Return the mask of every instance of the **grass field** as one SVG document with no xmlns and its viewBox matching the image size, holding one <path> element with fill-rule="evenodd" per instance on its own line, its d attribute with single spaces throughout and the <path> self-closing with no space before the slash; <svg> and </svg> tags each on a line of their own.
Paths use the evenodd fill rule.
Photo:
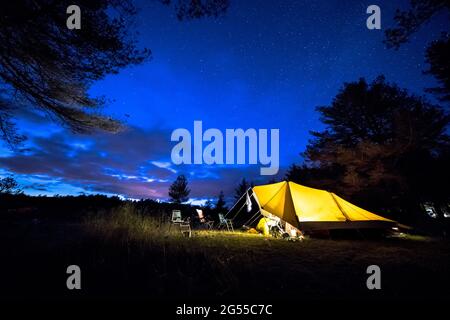
<svg viewBox="0 0 450 320">
<path fill-rule="evenodd" d="M 3 222 L 0 226 L 1 273 L 3 277 L 0 295 L 2 299 L 86 299 L 133 298 L 166 300 L 171 299 L 191 299 L 208 300 L 246 298 L 267 300 L 274 299 L 374 299 L 436 299 L 449 298 L 450 278 L 450 246 L 448 242 L 410 236 L 395 239 L 371 240 L 349 240 L 307 239 L 301 242 L 293 242 L 240 232 L 194 231 L 193 238 L 184 238 L 174 227 L 170 232 L 167 224 L 155 219 L 141 216 L 127 207 L 115 210 L 107 216 L 97 216 L 80 223 L 71 224 L 63 221 L 17 222 Z M 79 265 L 82 272 L 82 290 L 66 290 L 66 267 L 73 264 Z M 380 266 L 382 274 L 382 290 L 368 290 L 366 286 L 366 267 L 373 264 Z"/>
</svg>

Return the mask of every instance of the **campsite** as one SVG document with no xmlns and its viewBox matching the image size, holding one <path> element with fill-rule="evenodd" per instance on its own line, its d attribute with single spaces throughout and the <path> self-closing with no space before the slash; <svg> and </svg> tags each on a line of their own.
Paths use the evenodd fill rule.
<svg viewBox="0 0 450 320">
<path fill-rule="evenodd" d="M 406 320 L 405 312 L 432 304 L 447 307 L 450 296 L 450 15 L 450 0 L 379 0 L 372 5 L 362 0 L 151 0 L 15 0 L 2 3 L 0 13 L 0 305 L 13 306 L 14 312 L 62 307 L 61 319 L 84 306 L 100 308 L 102 317 L 120 307 L 126 309 L 126 319 L 141 306 L 145 308 L 138 318 L 265 318 L 302 319 L 322 317 L 327 310 L 335 319 L 384 313 L 377 319 L 397 318 L 383 308 L 391 306 Z M 427 310 L 427 316 L 437 313 L 435 306 Z"/>
<path fill-rule="evenodd" d="M 414 299 L 439 300 L 448 296 L 450 257 L 449 243 L 437 237 L 406 233 L 364 238 L 358 233 L 310 236 L 296 242 L 258 232 L 254 233 L 237 227 L 231 232 L 225 228 L 217 229 L 219 221 L 210 229 L 193 220 L 191 238 L 170 223 L 173 205 L 146 201 L 140 202 L 129 202 L 101 197 L 85 197 L 78 199 L 41 199 L 46 205 L 38 205 L 35 199 L 22 195 L 21 203 L 28 203 L 36 209 L 22 212 L 18 216 L 17 211 L 2 215 L 1 232 L 1 273 L 8 276 L 2 282 L 2 299 L 58 300 L 69 301 L 101 298 L 116 299 L 127 299 L 131 296 L 138 300 L 223 302 L 239 300 L 244 301 L 275 302 L 284 299 L 315 301 L 341 299 L 385 300 Z M 67 290 L 65 285 L 68 275 L 65 271 L 69 265 L 78 265 L 81 269 L 81 290 Z M 368 278 L 367 267 L 377 264 L 381 270 L 381 290 L 368 290 L 366 284 Z M 68 204 L 64 217 L 58 210 L 56 215 L 47 204 L 57 201 Z M 179 207 L 184 219 L 190 211 L 195 219 L 196 209 L 184 205 Z M 70 206 L 70 200 L 84 203 L 85 208 Z M 242 214 L 250 218 L 250 213 L 246 210 Z"/>
</svg>

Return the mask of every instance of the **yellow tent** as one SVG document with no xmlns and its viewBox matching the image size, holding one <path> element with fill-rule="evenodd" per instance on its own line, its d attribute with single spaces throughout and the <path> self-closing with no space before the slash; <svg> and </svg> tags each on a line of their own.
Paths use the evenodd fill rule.
<svg viewBox="0 0 450 320">
<path fill-rule="evenodd" d="M 268 213 L 272 214 L 278 217 L 301 230 L 322 229 L 365 228 L 372 228 L 389 227 L 397 222 L 387 219 L 356 206 L 343 199 L 331 192 L 307 187 L 291 182 L 283 182 L 252 187 L 254 197 L 259 206 L 260 212 L 264 215 Z"/>
</svg>

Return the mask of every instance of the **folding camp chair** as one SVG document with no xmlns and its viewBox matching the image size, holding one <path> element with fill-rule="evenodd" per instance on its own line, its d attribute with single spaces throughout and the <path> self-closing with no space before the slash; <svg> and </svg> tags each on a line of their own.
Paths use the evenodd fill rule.
<svg viewBox="0 0 450 320">
<path fill-rule="evenodd" d="M 178 225 L 178 226 L 180 230 L 183 235 L 186 234 L 190 237 L 191 237 L 192 231 L 191 233 L 190 219 L 188 218 L 184 220 L 182 219 L 181 212 L 180 210 L 172 210 L 172 214 L 171 223 L 169 227 L 169 232 L 170 230 L 172 225 Z"/>
<path fill-rule="evenodd" d="M 196 209 L 196 211 L 198 215 L 199 220 L 201 224 L 207 227 L 207 229 L 211 230 L 213 226 L 214 222 L 207 219 L 206 218 L 204 215 L 202 210 L 200 209 Z"/>
<path fill-rule="evenodd" d="M 277 238 L 281 238 L 290 241 L 304 240 L 303 234 L 297 235 L 297 230 L 291 226 L 289 228 L 288 226 L 284 227 L 283 226 L 280 219 L 279 218 L 271 220 L 269 217 L 269 222 L 268 220 L 267 224 L 269 228 L 269 234 L 274 237 Z"/>
<path fill-rule="evenodd" d="M 277 220 L 273 220 L 269 221 L 272 223 L 268 223 L 269 227 L 269 232 L 273 237 L 278 238 L 278 237 L 283 238 L 289 238 L 290 236 L 283 228 L 279 219 Z"/>
<path fill-rule="evenodd" d="M 225 227 L 226 225 L 227 230 L 230 231 L 234 231 L 234 226 L 233 228 L 232 220 L 230 219 L 226 219 L 223 214 L 219 213 L 219 229 Z"/>
</svg>

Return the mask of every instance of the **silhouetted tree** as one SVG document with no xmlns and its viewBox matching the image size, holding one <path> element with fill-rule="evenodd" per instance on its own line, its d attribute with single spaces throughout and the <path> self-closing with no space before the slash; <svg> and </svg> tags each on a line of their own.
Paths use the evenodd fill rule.
<svg viewBox="0 0 450 320">
<path fill-rule="evenodd" d="M 93 81 L 101 79 L 107 74 L 114 73 L 127 65 L 140 63 L 150 55 L 148 50 L 138 51 L 126 28 L 127 20 L 135 11 L 130 1 L 82 0 L 77 2 L 82 11 L 82 21 L 81 30 L 69 30 L 66 25 L 66 9 L 71 3 L 64 1 L 46 0 L 40 1 L 18 0 L 3 4 L 0 19 L 0 82 L 4 91 L 1 106 L 3 110 L 0 121 L 4 123 L 8 121 L 11 115 L 10 109 L 4 107 L 8 104 L 38 107 L 76 131 L 88 131 L 94 128 L 116 131 L 119 127 L 119 123 L 94 112 L 105 102 L 102 98 L 91 97 L 88 92 L 89 88 Z M 111 19 L 107 11 L 112 9 L 119 17 Z M 13 131 L 2 131 L 3 136 L 10 136 Z M 6 142 L 14 142 L 14 138 L 7 138 Z"/>
<path fill-rule="evenodd" d="M 227 209 L 226 204 L 223 191 L 220 191 L 217 202 L 216 203 L 215 208 L 214 208 L 217 213 L 226 213 L 224 212 L 228 210 Z"/>
<path fill-rule="evenodd" d="M 178 204 L 186 202 L 189 200 L 190 189 L 188 187 L 188 182 L 185 176 L 181 175 L 177 177 L 177 178 L 172 184 L 169 189 L 169 195 L 171 202 L 178 203 Z"/>
<path fill-rule="evenodd" d="M 0 88 L 0 140 L 3 140 L 6 144 L 8 146 L 12 149 L 21 144 L 26 138 L 25 136 L 17 133 L 16 124 L 12 120 L 12 111 L 14 110 L 14 106 L 11 102 L 4 99 L 4 90 Z"/>
<path fill-rule="evenodd" d="M 204 204 L 203 208 L 206 210 L 210 211 L 212 209 L 213 205 L 212 201 L 211 200 L 207 200 Z"/>
<path fill-rule="evenodd" d="M 385 42 L 388 47 L 398 49 L 401 44 L 408 42 L 411 35 L 416 32 L 434 16 L 439 12 L 445 10 L 450 10 L 450 2 L 447 0 L 410 0 L 410 8 L 406 11 L 397 10 L 394 18 L 398 27 L 387 29 L 385 33 L 386 37 Z"/>
<path fill-rule="evenodd" d="M 189 20 L 204 17 L 204 16 L 211 17 L 217 17 L 222 14 L 226 12 L 229 6 L 229 0 L 160 0 L 166 4 L 173 4 L 176 10 L 177 18 L 180 20 Z"/>
<path fill-rule="evenodd" d="M 253 183 L 249 182 L 244 178 L 243 178 L 236 189 L 235 188 L 235 193 L 234 197 L 236 201 L 237 201 L 246 193 L 249 188 L 253 187 Z"/>
<path fill-rule="evenodd" d="M 13 148 L 25 138 L 17 134 L 12 119 L 15 115 L 13 111 L 20 107 L 24 108 L 35 107 L 43 111 L 53 119 L 58 120 L 76 132 L 88 132 L 95 129 L 100 129 L 114 132 L 120 129 L 120 123 L 99 113 L 100 107 L 104 105 L 105 99 L 101 97 L 93 97 L 88 93 L 92 83 L 127 66 L 141 63 L 151 55 L 149 49 L 137 50 L 135 37 L 129 32 L 130 19 L 137 12 L 131 0 L 79 0 L 75 3 L 81 8 L 81 30 L 69 30 L 66 25 L 66 9 L 73 1 L 47 0 L 16 0 L 2 3 L 0 19 L 0 137 Z M 179 19 L 193 19 L 205 16 L 216 16 L 224 12 L 228 6 L 228 0 L 180 0 L 176 1 L 160 0 L 164 4 L 174 6 Z"/>
<path fill-rule="evenodd" d="M 388 47 L 398 49 L 404 43 L 408 42 L 412 34 L 419 30 L 421 26 L 425 25 L 429 21 L 438 13 L 442 11 L 446 11 L 450 14 L 450 1 L 446 0 L 410 0 L 410 9 L 406 11 L 397 10 L 396 14 L 394 18 L 398 27 L 387 29 L 385 33 L 386 37 L 384 42 Z M 426 73 L 433 75 L 441 85 L 436 88 L 430 88 L 426 91 L 436 94 L 441 101 L 450 101 L 450 67 L 449 63 L 450 43 L 449 34 L 450 30 L 441 30 L 444 32 L 440 39 L 437 39 L 428 45 L 426 52 L 426 61 L 430 66 Z"/>
<path fill-rule="evenodd" d="M 340 171 L 337 165 L 317 166 L 318 167 L 310 166 L 304 164 L 300 165 L 292 164 L 287 171 L 285 177 L 289 181 L 290 181 L 309 186 L 322 189 L 332 189 L 332 188 L 340 178 Z"/>
<path fill-rule="evenodd" d="M 431 43 L 426 52 L 426 61 L 430 66 L 426 73 L 434 76 L 437 80 L 440 85 L 439 87 L 426 89 L 428 92 L 433 93 L 437 95 L 441 101 L 450 101 L 450 65 L 449 61 L 450 53 L 450 34 L 443 34 L 440 39 Z"/>
<path fill-rule="evenodd" d="M 9 194 L 15 194 L 20 193 L 19 185 L 18 184 L 16 180 L 12 177 L 3 177 L 5 178 L 0 178 L 0 193 Z"/>
<path fill-rule="evenodd" d="M 433 167 L 449 150 L 449 137 L 446 132 L 450 118 L 442 109 L 429 103 L 422 98 L 408 94 L 407 91 L 385 81 L 384 77 L 379 77 L 369 85 L 364 79 L 351 83 L 346 83 L 330 105 L 316 108 L 321 114 L 321 121 L 327 126 L 322 132 L 312 132 L 314 138 L 310 141 L 304 154 L 307 166 L 293 166 L 288 172 L 288 179 L 311 179 L 311 185 L 333 190 L 345 195 L 364 198 L 373 197 L 379 206 L 406 197 L 417 197 L 422 194 L 431 194 L 441 182 L 449 178 L 449 168 L 442 168 L 440 173 L 433 171 Z"/>
</svg>

